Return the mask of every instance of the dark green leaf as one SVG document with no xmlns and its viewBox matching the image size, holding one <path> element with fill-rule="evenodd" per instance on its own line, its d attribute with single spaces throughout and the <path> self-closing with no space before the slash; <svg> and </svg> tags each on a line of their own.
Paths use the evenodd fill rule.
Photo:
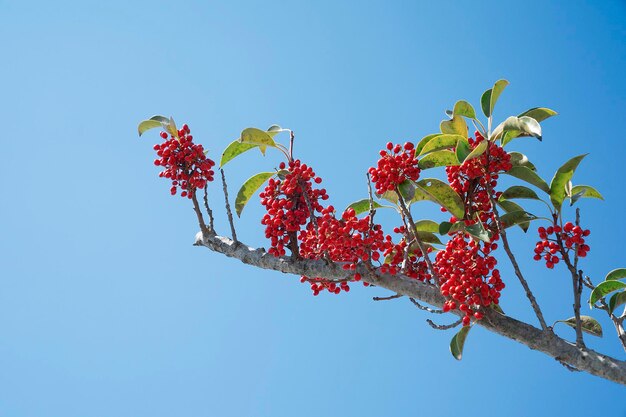
<svg viewBox="0 0 626 417">
<path fill-rule="evenodd" d="M 355 210 L 356 215 L 363 214 L 361 213 L 369 212 L 370 208 L 370 199 L 363 199 L 358 201 L 354 202 L 345 209 L 352 208 Z M 389 208 L 393 207 L 382 205 L 375 201 L 372 201 L 372 205 L 374 209 L 382 208 L 384 207 Z"/>
<path fill-rule="evenodd" d="M 418 164 L 419 168 L 423 170 L 436 167 L 447 166 L 455 166 L 460 164 L 458 160 L 455 152 L 448 150 L 442 150 L 429 153 L 426 155 L 420 158 Z"/>
<path fill-rule="evenodd" d="M 467 139 L 468 135 L 468 128 L 466 123 L 463 117 L 455 114 L 451 120 L 445 120 L 440 123 L 440 129 L 442 133 L 447 134 L 455 134 L 460 135 Z"/>
<path fill-rule="evenodd" d="M 621 291 L 611 296 L 608 302 L 608 313 L 612 315 L 615 310 L 615 309 L 621 305 L 626 304 L 626 291 Z"/>
<path fill-rule="evenodd" d="M 517 166 L 512 168 L 505 173 L 517 178 L 527 182 L 537 187 L 546 193 L 550 194 L 550 188 L 546 182 L 533 171 L 527 167 L 523 166 Z"/>
<path fill-rule="evenodd" d="M 537 217 L 527 212 L 522 210 L 523 211 L 515 211 L 509 212 L 499 217 L 503 226 L 503 227 L 507 228 L 515 225 L 528 224 L 529 222 L 537 219 Z"/>
<path fill-rule="evenodd" d="M 533 171 L 536 171 L 536 167 L 529 160 L 524 154 L 517 152 L 509 152 L 510 157 L 510 162 L 513 167 L 519 166 L 523 166 L 528 168 Z"/>
<path fill-rule="evenodd" d="M 419 155 L 417 156 L 421 156 L 431 152 L 438 151 L 444 149 L 454 148 L 459 140 L 465 139 L 464 137 L 456 134 L 440 134 L 430 139 L 428 143 L 423 146 Z"/>
<path fill-rule="evenodd" d="M 602 337 L 603 333 L 602 328 L 599 322 L 593 318 L 589 316 L 581 315 L 580 317 L 581 323 L 581 327 L 582 331 L 595 336 Z M 576 327 L 576 319 L 577 318 L 573 317 L 566 320 L 559 320 L 555 323 L 563 323 L 575 329 Z"/>
<path fill-rule="evenodd" d="M 491 110 L 490 105 L 491 99 L 492 89 L 488 89 L 482 94 L 481 99 L 481 106 L 483 113 L 486 117 L 490 117 L 491 115 Z"/>
<path fill-rule="evenodd" d="M 621 280 L 619 279 L 626 278 L 626 268 L 619 268 L 611 271 L 606 275 L 605 280 L 606 281 Z"/>
<path fill-rule="evenodd" d="M 465 138 L 461 138 L 457 143 L 456 149 L 455 150 L 457 159 L 458 159 L 461 164 L 464 162 L 467 157 L 471 152 L 471 149 L 468 140 Z"/>
<path fill-rule="evenodd" d="M 539 198 L 535 191 L 531 189 L 524 186 L 512 186 L 502 193 L 500 197 L 501 200 L 516 199 L 530 199 L 539 200 Z"/>
<path fill-rule="evenodd" d="M 446 221 L 444 221 L 440 223 L 439 228 L 439 233 L 440 235 L 444 235 L 454 233 L 460 230 L 464 230 L 464 225 L 462 221 L 459 221 L 453 224 L 453 223 Z"/>
<path fill-rule="evenodd" d="M 490 234 L 484 227 L 483 223 L 479 221 L 473 225 L 465 226 L 465 231 L 472 236 L 477 239 L 486 242 L 490 242 L 491 238 Z"/>
<path fill-rule="evenodd" d="M 416 222 L 415 223 L 415 227 L 416 231 L 420 231 L 434 233 L 439 233 L 439 224 L 432 220 L 421 220 Z"/>
<path fill-rule="evenodd" d="M 499 206 L 507 213 L 511 213 L 520 211 L 524 211 L 524 209 L 519 205 L 511 201 L 507 200 L 502 200 L 504 201 L 498 201 L 497 204 Z M 530 225 L 529 221 L 524 223 L 521 223 L 517 225 L 526 233 Z"/>
<path fill-rule="evenodd" d="M 556 210 L 560 211 L 562 203 L 566 196 L 566 185 L 570 182 L 577 167 L 582 160 L 587 155 L 585 154 L 574 157 L 561 166 L 556 172 L 550 184 L 550 198 Z"/>
<path fill-rule="evenodd" d="M 528 110 L 520 114 L 518 117 L 522 117 L 526 116 L 530 117 L 534 119 L 538 122 L 540 122 L 550 117 L 557 115 L 558 113 L 548 108 L 537 107 Z"/>
<path fill-rule="evenodd" d="M 250 143 L 243 143 L 238 140 L 235 140 L 229 144 L 222 154 L 220 162 L 220 168 L 224 166 L 225 164 L 239 155 L 245 152 L 258 146 L 258 145 Z"/>
<path fill-rule="evenodd" d="M 140 137 L 145 131 L 155 128 L 163 128 L 163 124 L 161 122 L 154 120 L 145 120 L 141 122 L 140 122 L 138 126 L 138 132 Z"/>
<path fill-rule="evenodd" d="M 620 290 L 626 288 L 626 284 L 620 281 L 614 280 L 609 280 L 601 283 L 593 290 L 590 296 L 589 303 L 592 309 L 596 302 L 610 293 L 614 291 Z"/>
<path fill-rule="evenodd" d="M 434 138 L 443 135 L 440 133 L 435 133 L 437 134 L 432 134 L 428 135 L 421 139 L 419 143 L 416 145 L 415 150 L 415 155 L 418 156 L 420 155 L 424 147 Z"/>
<path fill-rule="evenodd" d="M 416 185 L 429 196 L 431 200 L 437 203 L 446 209 L 452 214 L 458 218 L 463 218 L 465 211 L 463 202 L 460 196 L 446 183 L 437 179 L 431 178 L 420 180 Z"/>
<path fill-rule="evenodd" d="M 464 162 L 478 157 L 480 156 L 487 150 L 488 146 L 488 141 L 483 140 L 483 141 L 478 144 L 467 156 L 464 161 Z"/>
<path fill-rule="evenodd" d="M 240 216 L 243 209 L 250 199 L 255 192 L 271 177 L 276 173 L 273 172 L 263 172 L 255 175 L 248 179 L 242 186 L 238 192 L 235 202 L 235 209 L 238 216 Z"/>
<path fill-rule="evenodd" d="M 452 339 L 450 343 L 450 349 L 451 353 L 455 359 L 460 360 L 462 359 L 462 355 L 465 341 L 468 333 L 470 329 L 470 326 L 463 326 L 459 331 Z"/>
<path fill-rule="evenodd" d="M 474 108 L 466 101 L 461 100 L 456 102 L 454 106 L 453 115 L 458 115 L 473 119 L 476 119 L 476 114 Z"/>
</svg>

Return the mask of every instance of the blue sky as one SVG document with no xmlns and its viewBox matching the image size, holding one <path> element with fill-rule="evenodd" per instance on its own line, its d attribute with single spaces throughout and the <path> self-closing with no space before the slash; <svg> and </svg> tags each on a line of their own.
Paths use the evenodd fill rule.
<svg viewBox="0 0 626 417">
<path fill-rule="evenodd" d="M 322 416 L 503 415 L 587 415 L 600 409 L 625 416 L 624 387 L 581 373 L 571 373 L 550 358 L 478 328 L 469 335 L 462 363 L 452 359 L 447 347 L 453 332 L 434 332 L 408 300 L 374 303 L 370 297 L 388 294 L 382 289 L 355 288 L 347 295 L 313 297 L 298 278 L 254 269 L 191 245 L 198 226 L 187 200 L 172 198 L 152 163 L 156 133 L 137 138 L 137 122 L 159 112 L 189 124 L 196 139 L 216 158 L 244 127 L 280 124 L 296 131 L 296 153 L 323 177 L 333 204 L 339 208 L 365 196 L 364 171 L 376 162 L 377 152 L 387 141 L 415 140 L 436 131 L 446 109 L 462 98 L 477 105 L 481 93 L 501 77 L 512 82 L 499 101 L 495 116 L 500 119 L 538 105 L 554 108 L 560 115 L 544 123 L 544 142 L 519 139 L 510 148 L 527 153 L 548 180 L 560 164 L 574 155 L 591 152 L 574 177 L 579 183 L 596 185 L 607 201 L 582 201 L 583 224 L 592 229 L 590 254 L 582 266 L 597 281 L 609 270 L 626 266 L 624 258 L 623 113 L 626 108 L 626 2 L 432 2 L 236 1 L 228 2 L 38 2 L 0 0 L 2 152 L 0 179 L 5 192 L 0 217 L 0 416 Z M 563 270 L 548 271 L 530 259 L 536 236 L 517 234 L 513 243 L 549 321 L 570 317 L 570 288 Z M 251 174 L 277 166 L 279 155 L 248 154 L 226 166 L 232 194 Z M 501 304 L 507 313 L 534 323 L 532 313 L 505 261 L 500 264 L 507 285 Z M 251 245 L 264 246 L 260 204 L 254 199 L 237 222 L 239 237 Z M 590 347 L 624 359 L 609 322 L 597 314 L 606 331 L 603 339 L 587 337 Z M 219 231 L 228 233 L 219 186 L 210 191 Z M 433 205 L 414 208 L 416 217 L 438 216 Z M 558 330 L 562 336 L 573 337 L 568 328 Z"/>
</svg>

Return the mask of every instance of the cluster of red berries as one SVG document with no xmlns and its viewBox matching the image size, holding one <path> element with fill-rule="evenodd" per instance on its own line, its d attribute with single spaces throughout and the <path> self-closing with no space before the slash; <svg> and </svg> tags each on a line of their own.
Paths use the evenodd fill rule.
<svg viewBox="0 0 626 417">
<path fill-rule="evenodd" d="M 462 318 L 463 326 L 469 325 L 472 317 L 477 320 L 484 318 L 480 307 L 487 307 L 499 303 L 500 294 L 505 285 L 502 281 L 499 270 L 495 268 L 497 261 L 490 253 L 497 248 L 497 243 L 477 242 L 462 231 L 457 233 L 447 244 L 445 250 L 438 252 L 436 256 L 435 269 L 440 279 L 440 288 L 442 295 L 450 299 L 444 303 L 443 310 L 448 311 L 458 309 L 466 315 Z"/>
<path fill-rule="evenodd" d="M 537 243 L 534 250 L 535 254 L 533 258 L 538 261 L 542 259 L 546 260 L 546 267 L 552 269 L 562 258 L 561 247 L 566 253 L 571 250 L 575 250 L 578 257 L 585 257 L 591 248 L 585 242 L 584 237 L 589 236 L 591 230 L 586 230 L 568 221 L 563 227 L 557 225 L 549 226 L 548 228 L 540 227 L 538 229 L 539 236 L 541 240 Z M 551 234 L 555 236 L 550 238 Z"/>
<path fill-rule="evenodd" d="M 386 262 L 380 268 L 380 272 L 394 275 L 401 272 L 408 277 L 422 281 L 430 281 L 432 277 L 428 270 L 428 267 L 423 254 L 414 242 L 407 250 L 407 232 L 405 226 L 394 228 L 394 233 L 398 233 L 405 236 L 398 244 L 392 244 L 390 235 L 383 253 Z M 430 254 L 433 249 L 428 246 L 425 251 Z"/>
<path fill-rule="evenodd" d="M 189 128 L 186 124 L 177 132 L 179 136 L 169 135 L 165 132 L 160 133 L 161 138 L 165 139 L 164 143 L 154 145 L 154 149 L 160 157 L 154 161 L 154 165 L 164 167 L 163 171 L 158 176 L 167 178 L 172 181 L 171 194 L 176 195 L 178 187 L 182 190 L 181 197 L 185 197 L 192 198 L 195 190 L 204 188 L 208 182 L 213 181 L 215 172 L 211 169 L 215 166 L 215 162 L 207 158 L 202 145 L 193 143 L 193 139 Z"/>
<path fill-rule="evenodd" d="M 288 170 L 283 180 L 271 178 L 264 190 L 260 195 L 262 205 L 266 207 L 267 212 L 260 223 L 266 226 L 265 235 L 272 242 L 268 253 L 278 256 L 286 255 L 285 246 L 296 245 L 297 236 L 302 226 L 306 225 L 311 217 L 317 212 L 322 213 L 323 207 L 319 201 L 329 199 L 325 189 L 313 189 L 312 182 L 319 184 L 322 180 L 316 176 L 312 169 L 305 164 L 301 164 L 300 160 L 289 161 Z M 284 170 L 287 166 L 282 162 L 279 169 Z M 313 212 L 309 211 L 309 203 Z"/>
<path fill-rule="evenodd" d="M 418 167 L 418 161 L 415 156 L 414 145 L 410 142 L 405 143 L 404 146 L 389 142 L 386 146 L 386 150 L 381 150 L 380 153 L 381 158 L 378 160 L 377 167 L 372 167 L 368 170 L 372 180 L 375 184 L 376 192 L 382 194 L 387 191 L 393 191 L 399 184 L 408 179 L 415 181 L 419 178 L 420 170 Z"/>
</svg>

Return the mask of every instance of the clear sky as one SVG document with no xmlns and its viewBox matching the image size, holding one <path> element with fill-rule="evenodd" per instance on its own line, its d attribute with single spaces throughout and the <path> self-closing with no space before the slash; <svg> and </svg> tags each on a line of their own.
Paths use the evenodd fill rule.
<svg viewBox="0 0 626 417">
<path fill-rule="evenodd" d="M 553 107 L 560 115 L 544 123 L 544 142 L 520 138 L 510 148 L 527 153 L 547 179 L 564 160 L 588 151 L 574 182 L 596 185 L 607 201 L 582 201 L 583 225 L 592 229 L 590 254 L 582 266 L 597 281 L 609 270 L 626 266 L 624 255 L 624 114 L 626 110 L 626 3 L 622 1 L 437 2 L 433 1 L 174 1 L 0 1 L 0 112 L 2 120 L 0 180 L 4 194 L 0 215 L 0 415 L 4 417 L 195 416 L 325 416 L 588 415 L 599 412 L 626 417 L 625 388 L 583 373 L 571 373 L 549 357 L 478 328 L 469 334 L 462 363 L 452 359 L 447 346 L 454 332 L 434 331 L 424 321 L 428 317 L 405 300 L 373 302 L 370 297 L 389 295 L 385 290 L 356 287 L 348 295 L 314 297 L 298 278 L 252 268 L 191 245 L 198 228 L 189 201 L 168 196 L 168 184 L 157 177 L 152 146 L 158 140 L 156 132 L 137 138 L 137 122 L 156 113 L 189 123 L 195 138 L 216 158 L 244 127 L 277 124 L 296 130 L 296 153 L 322 176 L 335 207 L 366 197 L 364 173 L 386 141 L 416 140 L 437 130 L 445 110 L 460 98 L 478 105 L 479 95 L 501 77 L 512 82 L 499 101 L 496 119 L 537 106 Z M 530 259 L 537 236 L 515 232 L 514 246 L 549 321 L 571 317 L 571 289 L 563 269 L 548 271 Z M 232 195 L 247 176 L 276 167 L 279 155 L 252 152 L 226 166 Z M 505 312 L 536 324 L 529 306 L 505 261 L 500 262 L 507 286 L 501 300 Z M 240 238 L 253 246 L 264 246 L 260 206 L 256 197 L 237 222 Z M 624 359 L 609 321 L 594 311 L 605 328 L 604 339 L 586 337 L 590 347 Z M 219 232 L 227 233 L 221 190 L 215 185 L 210 192 Z M 414 207 L 416 218 L 438 214 L 430 203 Z M 574 333 L 567 328 L 556 331 L 572 339 Z"/>
</svg>

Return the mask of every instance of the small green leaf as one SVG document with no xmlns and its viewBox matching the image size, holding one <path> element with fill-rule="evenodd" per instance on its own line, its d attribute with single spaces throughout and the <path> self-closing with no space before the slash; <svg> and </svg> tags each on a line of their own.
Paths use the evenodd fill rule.
<svg viewBox="0 0 626 417">
<path fill-rule="evenodd" d="M 465 226 L 465 231 L 473 237 L 477 239 L 488 243 L 492 240 L 490 234 L 484 227 L 483 223 L 479 221 L 473 225 Z"/>
<path fill-rule="evenodd" d="M 483 141 L 478 144 L 467 156 L 464 161 L 464 162 L 478 157 L 480 156 L 487 150 L 488 146 L 488 141 Z"/>
<path fill-rule="evenodd" d="M 626 304 L 626 291 L 621 291 L 611 296 L 608 302 L 608 313 L 612 315 L 615 310 L 615 309 L 621 305 Z"/>
<path fill-rule="evenodd" d="M 432 178 L 428 178 L 419 181 L 416 185 L 429 196 L 431 201 L 434 201 L 446 209 L 452 214 L 458 218 L 463 218 L 465 211 L 463 202 L 460 196 L 446 183 L 437 179 Z"/>
<path fill-rule="evenodd" d="M 271 177 L 276 174 L 273 172 L 261 172 L 249 178 L 241 187 L 236 197 L 235 204 L 235 209 L 238 216 L 240 217 L 243 209 L 250 199 L 255 192 Z"/>
<path fill-rule="evenodd" d="M 597 301 L 614 291 L 620 290 L 626 288 L 626 284 L 620 281 L 614 280 L 610 280 L 600 283 L 592 292 L 589 301 L 590 307 L 594 308 L 593 307 Z"/>
<path fill-rule="evenodd" d="M 470 154 L 472 150 L 471 149 L 468 140 L 465 138 L 461 138 L 457 143 L 456 149 L 455 150 L 457 159 L 458 159 L 461 164 L 463 163 Z"/>
<path fill-rule="evenodd" d="M 435 136 L 429 140 L 429 142 L 423 146 L 419 155 L 416 156 L 420 156 L 425 155 L 431 152 L 438 151 L 444 149 L 454 148 L 459 140 L 465 139 L 464 137 L 456 134 L 441 134 Z"/>
<path fill-rule="evenodd" d="M 542 136 L 542 132 L 541 127 L 535 119 L 525 116 L 520 118 L 513 116 L 511 116 L 495 128 L 489 140 L 495 140 L 500 139 L 503 147 L 514 138 L 521 137 L 531 136 L 538 138 L 541 142 Z"/>
<path fill-rule="evenodd" d="M 516 199 L 530 199 L 539 200 L 539 198 L 535 191 L 531 189 L 524 186 L 512 186 L 502 193 L 500 197 L 501 200 Z"/>
<path fill-rule="evenodd" d="M 435 133 L 437 134 L 432 134 L 428 135 L 421 139 L 417 145 L 415 147 L 415 156 L 419 156 L 426 145 L 427 144 L 434 138 L 443 135 L 440 133 Z"/>
<path fill-rule="evenodd" d="M 258 145 L 250 143 L 243 143 L 238 140 L 234 140 L 236 141 L 231 142 L 223 152 L 221 157 L 220 164 L 220 168 L 224 166 L 225 164 L 233 159 L 239 155 L 245 152 L 258 146 Z"/>
<path fill-rule="evenodd" d="M 476 119 L 476 114 L 474 108 L 467 101 L 461 100 L 456 102 L 454 106 L 453 115 L 458 115 L 473 119 Z"/>
<path fill-rule="evenodd" d="M 515 211 L 509 212 L 499 217 L 503 226 L 503 227 L 507 228 L 515 225 L 528 224 L 529 222 L 537 219 L 537 217 L 523 210 L 519 211 Z"/>
<path fill-rule="evenodd" d="M 279 133 L 289 131 L 289 129 L 285 129 L 278 125 L 271 125 L 267 130 L 268 135 L 273 138 Z"/>
<path fill-rule="evenodd" d="M 450 351 L 454 358 L 461 361 L 465 341 L 468 333 L 470 329 L 470 326 L 463 326 L 453 337 L 450 343 Z"/>
<path fill-rule="evenodd" d="M 501 207 L 506 213 L 511 213 L 515 212 L 524 211 L 524 209 L 519 205 L 511 201 L 507 200 L 497 201 L 497 205 Z M 529 221 L 524 223 L 519 223 L 518 226 L 526 233 L 530 225 Z"/>
<path fill-rule="evenodd" d="M 537 122 L 541 122 L 546 119 L 550 117 L 554 116 L 558 114 L 557 112 L 548 108 L 541 107 L 537 107 L 528 110 L 520 114 L 518 117 L 522 117 L 527 116 L 532 118 L 536 120 Z"/>
<path fill-rule="evenodd" d="M 586 333 L 599 337 L 602 337 L 603 333 L 602 328 L 599 322 L 591 316 L 580 315 L 581 326 L 581 330 Z M 575 329 L 576 327 L 576 317 L 572 317 L 566 320 L 559 320 L 554 323 L 563 323 Z"/>
<path fill-rule="evenodd" d="M 173 118 L 171 116 L 166 123 L 163 123 L 164 128 L 167 130 L 170 135 L 175 137 L 179 139 L 178 130 L 175 123 Z"/>
<path fill-rule="evenodd" d="M 439 233 L 439 224 L 432 220 L 421 220 L 416 222 L 415 223 L 415 227 L 416 231 L 420 231 L 434 233 Z"/>
<path fill-rule="evenodd" d="M 550 194 L 550 188 L 546 182 L 537 174 L 533 171 L 527 167 L 523 166 L 515 166 L 505 173 L 512 176 L 527 182 L 537 187 L 546 193 Z"/>
<path fill-rule="evenodd" d="M 423 170 L 432 168 L 436 167 L 447 166 L 455 166 L 460 165 L 455 152 L 448 150 L 442 150 L 429 153 L 419 159 L 418 167 Z"/>
<path fill-rule="evenodd" d="M 502 79 L 497 81 L 494 85 L 492 89 L 490 100 L 490 115 L 492 115 L 496 104 L 500 96 L 503 91 L 509 84 L 510 83 L 506 80 Z"/>
<path fill-rule="evenodd" d="M 560 211 L 562 203 L 566 196 L 566 186 L 571 180 L 578 165 L 587 154 L 582 154 L 571 159 L 561 166 L 556 172 L 550 184 L 550 198 L 557 212 Z"/>
<path fill-rule="evenodd" d="M 490 104 L 491 100 L 492 89 L 488 89 L 482 94 L 481 99 L 481 106 L 483 113 L 486 117 L 490 117 L 491 115 L 491 108 Z"/>
<path fill-rule="evenodd" d="M 626 268 L 619 268 L 611 271 L 606 275 L 605 280 L 606 281 L 610 281 L 619 280 L 623 278 L 626 278 Z"/>
<path fill-rule="evenodd" d="M 440 129 L 442 133 L 447 134 L 455 134 L 460 135 L 467 139 L 468 135 L 468 128 L 466 123 L 462 116 L 457 115 L 453 115 L 452 120 L 445 120 L 440 123 Z"/>
<path fill-rule="evenodd" d="M 571 194 L 570 201 L 572 206 L 578 199 L 583 198 L 596 198 L 602 200 L 604 200 L 602 195 L 594 188 L 590 186 L 584 185 L 576 185 L 571 190 Z"/>
<path fill-rule="evenodd" d="M 453 223 L 446 221 L 444 221 L 440 223 L 439 228 L 439 234 L 441 235 L 445 235 L 453 233 L 462 230 L 464 230 L 464 223 L 461 221 L 459 221 L 453 224 Z"/>
<path fill-rule="evenodd" d="M 138 130 L 139 136 L 140 136 L 148 130 L 155 128 L 163 128 L 163 126 L 162 122 L 155 120 L 145 120 L 141 122 L 140 122 L 138 126 Z"/>
<path fill-rule="evenodd" d="M 346 210 L 350 208 L 354 209 L 357 216 L 368 211 L 369 213 L 370 207 L 370 199 L 363 199 L 358 201 L 354 202 L 347 207 L 346 206 Z M 393 208 L 391 207 L 382 205 L 375 201 L 372 201 L 372 206 L 374 209 L 383 208 Z"/>
<path fill-rule="evenodd" d="M 528 168 L 533 171 L 536 171 L 536 167 L 529 160 L 524 154 L 517 152 L 509 152 L 510 158 L 510 162 L 513 167 L 520 166 L 522 166 Z"/>
<path fill-rule="evenodd" d="M 242 131 L 239 141 L 243 143 L 251 144 L 259 146 L 263 155 L 265 152 L 265 148 L 269 146 L 270 147 L 276 147 L 276 144 L 273 139 L 268 132 L 261 130 L 257 128 L 247 128 Z"/>
</svg>

